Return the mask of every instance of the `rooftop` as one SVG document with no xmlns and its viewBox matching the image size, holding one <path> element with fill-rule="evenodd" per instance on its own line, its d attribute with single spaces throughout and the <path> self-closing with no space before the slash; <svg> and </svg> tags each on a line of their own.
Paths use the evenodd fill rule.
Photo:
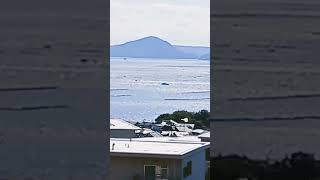
<svg viewBox="0 0 320 180">
<path fill-rule="evenodd" d="M 162 158 L 160 157 L 171 158 L 181 158 L 188 154 L 196 151 L 197 150 L 209 148 L 209 143 L 205 142 L 193 141 L 179 140 L 178 138 L 158 137 L 153 137 L 149 138 L 140 138 L 128 139 L 110 138 L 110 149 L 111 155 L 116 156 L 131 156 L 142 157 L 140 156 L 149 157 L 157 157 Z M 114 145 L 114 148 L 111 147 Z"/>
<path fill-rule="evenodd" d="M 210 138 L 210 132 L 205 133 L 201 134 L 197 137 L 202 138 Z"/>
<path fill-rule="evenodd" d="M 134 140 L 139 141 L 149 141 L 166 142 L 177 142 L 194 143 L 200 143 L 198 142 L 202 143 L 200 138 L 197 137 L 199 136 L 185 136 L 171 137 L 165 136 L 163 137 L 152 137 L 138 138 Z"/>
<path fill-rule="evenodd" d="M 141 133 L 145 135 L 149 134 L 153 136 L 154 137 L 162 137 L 162 135 L 160 133 L 147 128 L 143 128 L 140 130 L 136 130 L 136 133 Z"/>
<path fill-rule="evenodd" d="M 191 131 L 193 132 L 191 133 L 201 134 L 206 133 L 206 131 L 202 129 L 195 129 Z"/>
<path fill-rule="evenodd" d="M 110 128 L 111 130 L 114 129 L 132 130 L 137 130 L 142 129 L 126 121 L 119 119 L 110 119 Z"/>
</svg>

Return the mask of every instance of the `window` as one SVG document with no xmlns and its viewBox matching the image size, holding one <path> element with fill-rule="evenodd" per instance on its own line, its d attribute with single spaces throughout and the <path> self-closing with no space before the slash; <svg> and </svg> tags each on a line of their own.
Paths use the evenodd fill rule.
<svg viewBox="0 0 320 180">
<path fill-rule="evenodd" d="M 144 168 L 144 172 L 145 180 L 155 180 L 156 178 L 156 166 L 152 165 L 145 165 Z"/>
<path fill-rule="evenodd" d="M 192 161 L 190 161 L 186 164 L 188 165 L 184 167 L 183 170 L 183 176 L 186 177 L 190 176 L 192 173 Z"/>
<path fill-rule="evenodd" d="M 160 176 L 161 180 L 167 180 L 168 178 L 168 167 L 166 166 L 161 166 L 160 169 Z"/>
<path fill-rule="evenodd" d="M 164 165 L 166 166 L 150 165 L 144 165 L 144 175 L 146 180 L 168 180 L 168 166 Z"/>
</svg>

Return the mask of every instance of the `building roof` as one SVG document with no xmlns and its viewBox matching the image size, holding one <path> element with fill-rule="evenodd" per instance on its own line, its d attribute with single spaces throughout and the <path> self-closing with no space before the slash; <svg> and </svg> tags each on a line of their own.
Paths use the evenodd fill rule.
<svg viewBox="0 0 320 180">
<path fill-rule="evenodd" d="M 201 134 L 197 137 L 202 138 L 210 138 L 210 132 L 205 133 Z"/>
<path fill-rule="evenodd" d="M 194 124 L 182 123 L 178 123 L 172 120 L 164 120 L 159 124 L 157 124 L 157 126 L 161 126 L 170 125 L 170 124 L 174 125 L 177 130 L 181 132 L 191 132 L 194 127 Z"/>
<path fill-rule="evenodd" d="M 179 124 L 175 126 L 178 131 L 183 132 L 191 132 L 194 126 L 190 124 Z"/>
<path fill-rule="evenodd" d="M 145 135 L 149 134 L 153 137 L 162 137 L 162 135 L 160 133 L 147 128 L 143 128 L 140 130 L 136 130 L 136 133 L 141 133 Z"/>
<path fill-rule="evenodd" d="M 138 138 L 130 139 L 110 138 L 110 150 L 111 156 L 126 156 L 145 157 L 168 158 L 175 158 L 182 159 L 186 156 L 191 154 L 197 151 L 202 150 L 209 148 L 210 143 L 204 142 L 197 142 L 173 140 L 174 139 L 159 137 L 160 138 L 153 137 L 149 138 Z"/>
<path fill-rule="evenodd" d="M 137 130 L 142 129 L 126 121 L 119 119 L 110 119 L 110 128 L 111 130 L 114 129 L 132 130 Z"/>
<path fill-rule="evenodd" d="M 161 123 L 161 125 L 167 125 L 165 124 L 170 123 L 174 125 L 177 125 L 178 123 L 172 120 L 163 120 Z"/>
<path fill-rule="evenodd" d="M 187 132 L 173 131 L 163 131 L 160 133 L 164 136 L 169 136 L 174 134 L 178 137 L 184 136 L 188 136 L 190 134 Z"/>
<path fill-rule="evenodd" d="M 163 136 L 165 137 L 160 137 L 154 138 L 156 137 L 152 137 L 138 138 L 134 140 L 139 141 L 150 141 L 167 142 L 180 142 L 195 143 L 200 142 L 201 144 L 201 139 L 198 138 L 198 136 L 183 136 L 173 137 Z"/>
<path fill-rule="evenodd" d="M 199 134 L 204 134 L 208 132 L 208 131 L 201 129 L 196 129 L 192 130 L 192 133 L 198 134 L 201 135 Z"/>
</svg>

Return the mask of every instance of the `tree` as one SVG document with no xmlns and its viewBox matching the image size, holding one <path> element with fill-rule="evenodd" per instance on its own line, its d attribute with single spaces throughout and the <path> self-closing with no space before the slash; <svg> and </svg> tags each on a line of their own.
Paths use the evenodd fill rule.
<svg viewBox="0 0 320 180">
<path fill-rule="evenodd" d="M 157 123 L 161 123 L 164 120 L 172 120 L 178 123 L 186 123 L 182 120 L 180 119 L 188 118 L 189 121 L 187 123 L 193 123 L 195 124 L 195 128 L 198 129 L 208 129 L 210 128 L 210 124 L 209 119 L 210 115 L 208 111 L 206 110 L 202 110 L 198 112 L 194 113 L 195 112 L 190 112 L 182 110 L 180 111 L 176 111 L 171 114 L 168 113 L 162 114 L 155 119 L 156 124 Z"/>
<path fill-rule="evenodd" d="M 208 127 L 210 126 L 210 122 L 209 121 L 210 115 L 208 111 L 206 110 L 202 110 L 200 111 L 196 113 L 195 113 L 193 118 L 197 121 L 200 121 L 204 126 Z"/>
<path fill-rule="evenodd" d="M 167 113 L 163 114 L 162 114 L 155 119 L 155 122 L 159 124 L 160 123 L 164 120 L 170 120 L 171 118 L 171 114 Z"/>
<path fill-rule="evenodd" d="M 203 123 L 200 121 L 195 121 L 194 124 L 194 129 L 203 129 Z"/>
<path fill-rule="evenodd" d="M 172 120 L 173 120 L 179 123 L 186 123 L 180 119 L 182 119 L 187 118 L 192 121 L 193 119 L 193 114 L 192 112 L 184 111 L 177 111 L 173 112 L 171 116 Z"/>
<path fill-rule="evenodd" d="M 317 172 L 315 166 L 315 159 L 313 155 L 312 154 L 308 154 L 301 152 L 296 152 L 298 153 L 293 153 L 291 156 L 290 162 L 292 170 L 292 173 L 296 179 L 311 179 L 316 173 Z"/>
</svg>

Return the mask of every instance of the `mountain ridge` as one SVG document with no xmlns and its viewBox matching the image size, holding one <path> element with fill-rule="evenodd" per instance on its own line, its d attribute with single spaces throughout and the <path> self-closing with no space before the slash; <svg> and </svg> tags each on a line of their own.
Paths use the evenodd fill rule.
<svg viewBox="0 0 320 180">
<path fill-rule="evenodd" d="M 112 45 L 110 48 L 110 57 L 120 57 L 143 58 L 154 58 L 159 59 L 163 58 L 168 59 L 199 59 L 203 55 L 208 53 L 210 49 L 208 47 L 196 46 L 191 46 L 173 45 L 169 42 L 159 38 L 155 36 L 146 37 L 131 41 L 122 44 L 116 45 Z"/>
</svg>

